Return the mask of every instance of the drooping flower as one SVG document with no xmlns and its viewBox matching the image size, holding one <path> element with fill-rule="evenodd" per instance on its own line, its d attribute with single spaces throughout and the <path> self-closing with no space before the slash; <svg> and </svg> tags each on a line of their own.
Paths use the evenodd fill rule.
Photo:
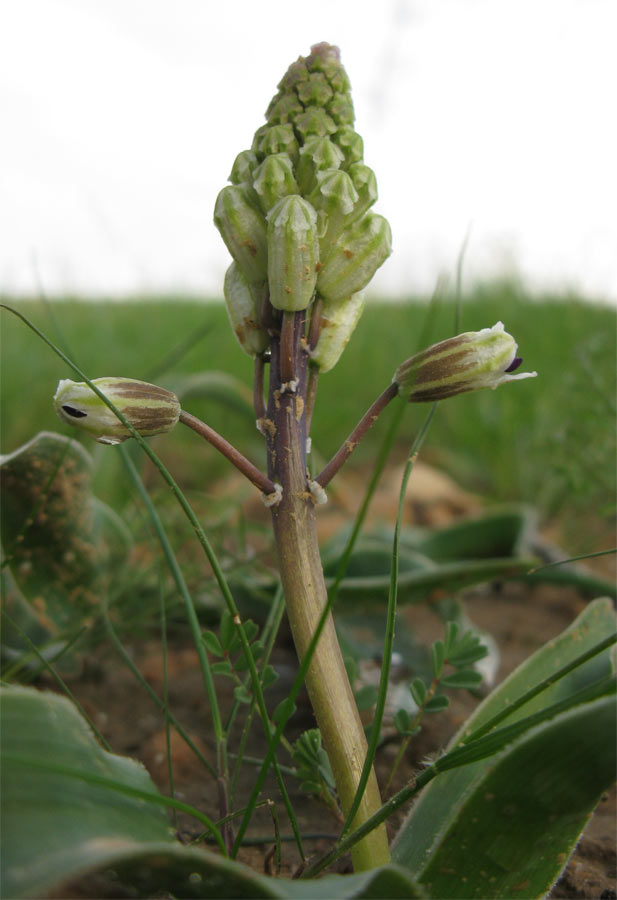
<svg viewBox="0 0 617 900">
<path fill-rule="evenodd" d="M 102 377 L 92 381 L 117 408 L 142 436 L 150 436 L 169 431 L 178 423 L 181 407 L 175 394 L 163 388 L 139 380 L 120 377 Z M 60 419 L 67 424 L 75 426 L 85 431 L 100 443 L 114 445 L 122 442 L 132 436 L 130 432 L 96 393 L 84 382 L 79 383 L 63 378 L 59 383 L 54 399 L 55 409 Z"/>
<path fill-rule="evenodd" d="M 398 387 L 400 396 L 412 402 L 430 402 L 445 399 L 460 393 L 478 390 L 484 388 L 496 388 L 503 383 L 537 376 L 536 372 L 513 373 L 523 361 L 517 354 L 517 344 L 513 337 L 505 331 L 503 323 L 498 322 L 491 328 L 486 328 L 476 332 L 467 332 L 438 343 L 414 355 L 398 367 L 393 378 Z"/>
</svg>

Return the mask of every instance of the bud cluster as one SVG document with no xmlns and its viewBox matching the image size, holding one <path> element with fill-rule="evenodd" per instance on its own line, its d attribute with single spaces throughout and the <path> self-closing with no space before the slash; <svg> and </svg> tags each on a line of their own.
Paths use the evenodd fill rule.
<svg viewBox="0 0 617 900">
<path fill-rule="evenodd" d="M 262 323 L 262 304 L 266 297 L 275 309 L 288 312 L 308 309 L 318 297 L 321 301 L 323 333 L 313 355 L 313 362 L 324 369 L 333 367 L 357 322 L 362 306 L 359 294 L 391 252 L 391 231 L 386 219 L 370 211 L 378 196 L 374 172 L 363 161 L 363 139 L 354 130 L 354 113 L 348 77 L 340 61 L 338 48 L 320 43 L 290 66 L 267 110 L 265 124 L 256 131 L 251 148 L 240 153 L 233 164 L 229 183 L 218 195 L 213 218 L 234 261 L 225 280 L 225 297 L 232 327 L 244 350 L 254 357 L 267 347 L 268 337 Z"/>
</svg>

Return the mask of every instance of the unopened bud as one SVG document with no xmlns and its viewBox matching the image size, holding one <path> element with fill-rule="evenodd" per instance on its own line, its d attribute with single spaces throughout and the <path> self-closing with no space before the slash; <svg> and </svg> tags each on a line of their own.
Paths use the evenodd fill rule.
<svg viewBox="0 0 617 900">
<path fill-rule="evenodd" d="M 310 136 L 325 137 L 332 135 L 338 130 L 335 121 L 322 109 L 317 107 L 309 107 L 304 113 L 296 117 L 295 122 L 295 126 L 305 142 Z"/>
<path fill-rule="evenodd" d="M 316 185 L 316 173 L 322 170 L 333 169 L 338 169 L 344 160 L 344 155 L 341 149 L 329 138 L 312 137 L 308 139 L 301 149 L 296 176 L 302 192 L 307 195 Z"/>
<path fill-rule="evenodd" d="M 252 182 L 253 178 L 253 173 L 259 164 L 259 160 L 255 151 L 251 150 L 245 150 L 238 154 L 234 162 L 229 178 L 230 183 L 237 185 L 246 182 Z"/>
<path fill-rule="evenodd" d="M 289 194 L 298 194 L 298 186 L 294 177 L 292 162 L 289 156 L 283 153 L 278 153 L 267 157 L 255 171 L 254 176 L 253 186 L 258 196 L 262 208 L 265 214 L 281 199 Z"/>
<path fill-rule="evenodd" d="M 358 200 L 354 207 L 353 214 L 353 221 L 364 215 L 368 210 L 376 201 L 378 196 L 376 176 L 371 168 L 362 162 L 358 162 L 351 165 L 348 170 L 350 176 L 358 195 Z"/>
<path fill-rule="evenodd" d="M 244 185 L 228 185 L 221 190 L 215 203 L 214 221 L 231 255 L 250 282 L 264 282 L 267 274 L 267 232 L 265 218 L 247 199 L 247 192 Z"/>
<path fill-rule="evenodd" d="M 341 93 L 336 93 L 328 103 L 326 107 L 329 115 L 331 116 L 338 126 L 349 126 L 353 125 L 355 116 L 352 102 L 349 94 Z"/>
<path fill-rule="evenodd" d="M 380 215 L 368 214 L 341 234 L 319 273 L 317 287 L 319 293 L 324 299 L 334 301 L 342 300 L 365 287 L 378 269 L 391 253 L 391 231 L 387 220 Z"/>
<path fill-rule="evenodd" d="M 512 374 L 520 365 L 523 360 L 516 355 L 517 345 L 513 337 L 505 331 L 503 323 L 499 322 L 491 328 L 486 328 L 476 332 L 467 332 L 436 344 L 410 358 L 396 370 L 393 380 L 398 386 L 400 396 L 412 402 L 430 402 L 445 399 L 460 393 L 487 388 L 495 389 L 503 383 L 537 376 L 537 372 Z"/>
<path fill-rule="evenodd" d="M 232 263 L 225 274 L 224 285 L 224 293 L 229 320 L 233 331 L 242 348 L 249 356 L 254 357 L 264 352 L 269 342 L 267 332 L 259 326 L 259 315 L 262 297 L 265 290 L 265 285 L 250 284 L 240 270 L 236 263 Z"/>
<path fill-rule="evenodd" d="M 279 92 L 272 100 L 266 112 L 266 118 L 269 124 L 285 124 L 294 120 L 297 115 L 303 112 L 303 106 L 293 94 L 286 94 Z"/>
<path fill-rule="evenodd" d="M 297 158 L 299 148 L 292 124 L 288 123 L 279 125 L 267 126 L 262 132 L 262 128 L 257 130 L 253 149 L 254 149 L 265 155 L 269 155 L 281 153 L 287 153 L 294 162 Z"/>
<path fill-rule="evenodd" d="M 326 107 L 333 96 L 333 91 L 322 72 L 312 72 L 306 80 L 298 83 L 296 91 L 300 101 L 304 106 Z"/>
<path fill-rule="evenodd" d="M 336 134 L 333 139 L 343 152 L 345 158 L 345 162 L 342 167 L 347 168 L 354 163 L 362 160 L 364 152 L 363 141 L 362 137 L 350 126 L 343 126 Z"/>
<path fill-rule="evenodd" d="M 319 245 L 317 235 L 317 216 L 311 204 L 298 195 L 291 195 L 282 199 L 271 211 L 268 218 L 268 277 L 271 305 L 278 309 L 288 311 L 304 310 L 309 304 L 314 292 L 316 280 L 316 267 L 319 260 Z"/>
<path fill-rule="evenodd" d="M 134 379 L 118 377 L 94 378 L 93 383 L 117 408 L 142 436 L 149 436 L 170 431 L 178 422 L 181 410 L 179 401 L 175 394 L 158 386 Z M 81 428 L 100 443 L 114 445 L 122 442 L 132 436 L 130 432 L 103 401 L 85 382 L 78 383 L 66 379 L 60 380 L 54 399 L 55 409 L 60 419 L 67 424 Z"/>
<path fill-rule="evenodd" d="M 327 222 L 325 232 L 322 238 L 322 247 L 327 248 L 323 255 L 327 259 L 327 251 L 343 229 L 346 219 L 353 211 L 359 197 L 349 174 L 339 169 L 327 169 L 316 173 L 317 186 L 308 198 L 316 210 L 324 212 L 327 216 Z"/>
<path fill-rule="evenodd" d="M 364 306 L 364 296 L 362 292 L 358 292 L 347 299 L 337 303 L 330 303 L 324 302 L 321 315 L 321 329 L 317 343 L 311 355 L 312 363 L 316 364 L 322 373 L 332 369 L 342 354 L 361 316 Z"/>
</svg>

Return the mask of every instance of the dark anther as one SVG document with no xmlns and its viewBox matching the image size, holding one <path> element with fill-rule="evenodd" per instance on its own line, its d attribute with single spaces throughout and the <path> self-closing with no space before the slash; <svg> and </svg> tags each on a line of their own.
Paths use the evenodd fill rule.
<svg viewBox="0 0 617 900">
<path fill-rule="evenodd" d="M 505 370 L 505 372 L 511 372 L 517 369 L 522 363 L 523 359 L 519 357 L 515 357 L 512 362 Z"/>
<path fill-rule="evenodd" d="M 63 405 L 62 408 L 68 415 L 75 418 L 79 418 L 86 417 L 87 413 L 67 405 Z"/>
</svg>

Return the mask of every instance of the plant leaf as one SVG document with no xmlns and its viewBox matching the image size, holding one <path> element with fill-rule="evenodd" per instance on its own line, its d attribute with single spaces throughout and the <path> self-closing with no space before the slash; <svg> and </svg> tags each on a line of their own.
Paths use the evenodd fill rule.
<svg viewBox="0 0 617 900">
<path fill-rule="evenodd" d="M 23 594 L 31 602 L 35 601 L 39 621 L 50 630 L 70 626 L 91 614 L 98 606 L 101 593 L 108 591 L 127 560 L 131 537 L 122 520 L 108 507 L 92 495 L 92 457 L 80 444 L 60 434 L 41 432 L 29 442 L 0 460 L 2 469 L 0 530 L 2 542 L 15 580 Z"/>
<path fill-rule="evenodd" d="M 516 736 L 496 754 L 437 776 L 421 794 L 393 846 L 393 860 L 408 865 L 433 896 L 498 898 L 506 896 L 537 897 L 547 892 L 560 873 L 601 792 L 614 779 L 614 743 L 605 736 L 614 733 L 615 705 L 613 696 L 601 697 L 566 710 Z M 548 677 L 594 647 L 614 631 L 615 621 L 610 600 L 599 600 L 590 604 L 573 625 L 527 660 L 481 704 L 450 745 L 458 754 L 461 741 Z M 498 728 L 506 727 L 558 703 L 568 703 L 569 699 L 601 692 L 614 671 L 609 649 L 581 664 L 512 713 Z M 486 882 L 480 872 L 489 872 L 493 882 Z M 474 740 L 463 746 L 472 755 Z M 520 857 L 515 847 L 525 847 Z M 466 832 L 458 827 L 464 820 Z M 549 844 L 542 835 L 551 835 Z M 460 853 L 463 843 L 468 852 Z"/>
<path fill-rule="evenodd" d="M 351 876 L 331 876 L 313 881 L 269 878 L 209 851 L 181 845 L 174 839 L 164 809 L 124 792 L 86 781 L 87 776 L 108 776 L 110 780 L 153 797 L 160 797 L 144 767 L 135 761 L 102 751 L 82 717 L 65 697 L 21 687 L 2 688 L 3 814 L 4 836 L 1 896 L 17 900 L 56 893 L 74 879 L 113 867 L 120 881 L 134 886 L 139 896 L 167 892 L 178 898 L 277 898 L 295 900 L 384 897 L 401 898 L 424 898 L 424 894 L 404 868 L 392 865 Z M 24 747 L 35 766 L 23 765 Z"/>
</svg>

